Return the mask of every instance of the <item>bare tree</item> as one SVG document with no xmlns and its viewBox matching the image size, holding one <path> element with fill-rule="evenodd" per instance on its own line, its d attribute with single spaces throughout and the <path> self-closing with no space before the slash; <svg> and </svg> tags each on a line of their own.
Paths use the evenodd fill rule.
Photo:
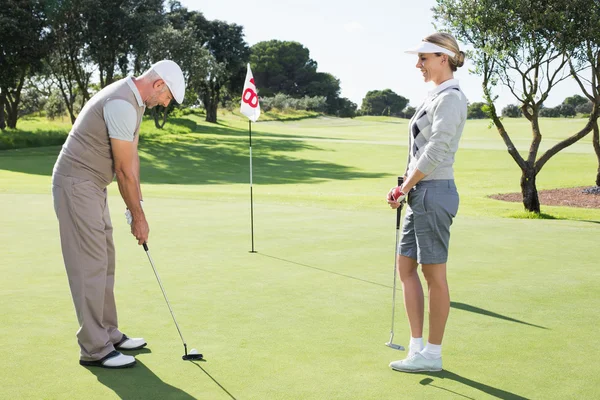
<svg viewBox="0 0 600 400">
<path fill-rule="evenodd" d="M 586 125 L 539 156 L 542 133 L 539 123 L 539 112 L 551 91 L 556 85 L 570 76 L 569 60 L 574 50 L 573 42 L 577 39 L 576 20 L 572 19 L 568 2 L 561 0 L 481 0 L 476 2 L 468 0 L 438 0 L 434 16 L 462 41 L 473 45 L 475 49 L 471 54 L 475 67 L 475 72 L 483 77 L 482 86 L 489 114 L 511 156 L 522 172 L 520 184 L 525 209 L 540 214 L 540 206 L 536 183 L 536 177 L 549 159 L 565 148 L 576 142 L 593 130 L 594 123 L 591 118 Z M 499 84 L 507 87 L 518 102 L 524 115 L 530 122 L 532 138 L 527 155 L 521 155 L 511 138 L 498 113 L 494 103 L 497 98 L 493 91 Z"/>
</svg>

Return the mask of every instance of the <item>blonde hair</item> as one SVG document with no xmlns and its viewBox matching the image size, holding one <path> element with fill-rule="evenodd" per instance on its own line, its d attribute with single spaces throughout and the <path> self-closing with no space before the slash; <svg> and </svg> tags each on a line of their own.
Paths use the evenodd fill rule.
<svg viewBox="0 0 600 400">
<path fill-rule="evenodd" d="M 426 37 L 423 41 L 435 44 L 446 49 L 451 51 L 455 53 L 455 57 L 448 56 L 448 58 L 450 65 L 452 71 L 456 71 L 460 67 L 464 66 L 465 52 L 461 51 L 455 38 L 451 35 L 447 33 L 437 32 Z M 437 54 L 441 56 L 441 53 Z"/>
</svg>

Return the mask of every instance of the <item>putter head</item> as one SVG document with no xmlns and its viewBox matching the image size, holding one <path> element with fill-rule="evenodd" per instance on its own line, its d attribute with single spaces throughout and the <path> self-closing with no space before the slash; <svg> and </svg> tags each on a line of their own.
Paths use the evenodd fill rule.
<svg viewBox="0 0 600 400">
<path fill-rule="evenodd" d="M 397 344 L 395 344 L 391 342 L 386 342 L 385 345 L 393 349 L 403 351 L 406 349 L 402 346 Z"/>
<path fill-rule="evenodd" d="M 183 355 L 182 358 L 184 360 L 201 360 L 203 359 L 203 355 L 201 354 L 185 354 L 187 355 Z"/>
</svg>

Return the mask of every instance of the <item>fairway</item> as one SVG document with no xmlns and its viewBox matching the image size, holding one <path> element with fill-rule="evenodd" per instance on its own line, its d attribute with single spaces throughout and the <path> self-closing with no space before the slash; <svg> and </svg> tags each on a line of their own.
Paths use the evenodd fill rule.
<svg viewBox="0 0 600 400">
<path fill-rule="evenodd" d="M 363 117 L 354 119 L 316 118 L 286 122 L 276 121 L 253 123 L 255 254 L 251 254 L 247 120 L 232 114 L 220 115 L 219 124 L 206 124 L 200 115 L 172 118 L 161 133 L 149 119 L 143 123 L 140 145 L 142 188 L 150 231 L 149 248 L 188 346 L 204 354 L 206 362 L 182 362 L 183 347 L 146 256 L 129 232 L 116 182 L 108 188 L 117 254 L 116 295 L 121 329 L 130 337 L 144 336 L 149 348 L 136 352 L 137 367 L 121 371 L 87 368 L 78 365 L 77 322 L 64 269 L 50 189 L 51 170 L 60 147 L 0 151 L 0 196 L 2 249 L 0 303 L 0 399 L 377 399 L 600 399 L 598 351 L 598 312 L 600 210 L 542 206 L 542 211 L 557 219 L 515 219 L 523 205 L 488 199 L 489 194 L 519 191 L 520 173 L 495 129 L 488 129 L 488 121 L 468 121 L 454 167 L 462 202 L 453 227 L 448 271 L 452 303 L 444 344 L 444 372 L 411 375 L 392 371 L 387 364 L 407 354 L 386 347 L 390 329 L 395 217 L 383 198 L 406 165 L 406 119 Z M 551 158 L 538 177 L 538 189 L 592 185 L 598 164 L 589 137 Z M 586 122 L 575 119 L 542 119 L 543 150 L 579 129 Z M 503 120 L 521 152 L 528 150 L 530 135 L 525 119 Z M 395 343 L 408 345 L 409 331 L 398 289 Z M 19 121 L 23 130 L 40 121 Z"/>
</svg>

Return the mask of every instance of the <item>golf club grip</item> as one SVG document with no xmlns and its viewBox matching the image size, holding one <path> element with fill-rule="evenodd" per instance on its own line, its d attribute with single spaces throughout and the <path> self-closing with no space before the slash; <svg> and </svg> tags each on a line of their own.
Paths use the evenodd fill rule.
<svg viewBox="0 0 600 400">
<path fill-rule="evenodd" d="M 144 250 L 147 252 L 149 250 L 148 246 L 146 242 L 144 242 L 143 245 Z"/>
<path fill-rule="evenodd" d="M 396 228 L 397 229 L 399 229 L 400 225 L 401 216 L 402 204 L 399 205 L 401 206 L 397 208 Z M 396 179 L 398 179 L 398 186 L 402 186 L 404 179 L 404 177 L 400 176 Z"/>
</svg>

